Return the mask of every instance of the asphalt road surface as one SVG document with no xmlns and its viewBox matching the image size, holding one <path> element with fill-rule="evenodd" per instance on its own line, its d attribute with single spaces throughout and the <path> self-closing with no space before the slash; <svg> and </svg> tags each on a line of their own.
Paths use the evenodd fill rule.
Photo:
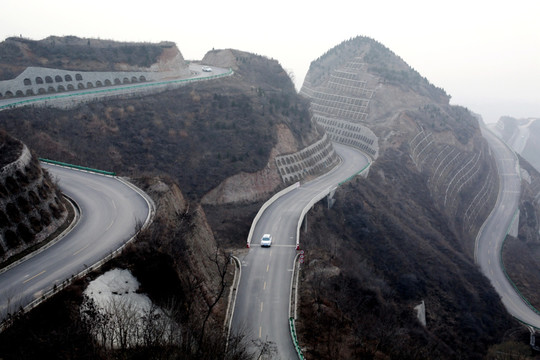
<svg viewBox="0 0 540 360">
<path fill-rule="evenodd" d="M 482 271 L 489 279 L 501 297 L 504 305 L 509 313 L 520 321 L 540 329 L 540 317 L 524 302 L 506 277 L 501 266 L 500 258 L 502 245 L 517 210 L 520 194 L 520 183 L 519 166 L 517 158 L 511 150 L 498 138 L 491 132 L 483 129 L 483 133 L 489 144 L 497 164 L 500 182 L 499 195 L 494 209 L 486 221 L 477 238 L 475 257 Z"/>
<path fill-rule="evenodd" d="M 271 343 L 277 353 L 272 355 L 271 359 L 296 359 L 297 355 L 293 345 L 289 329 L 289 307 L 293 262 L 296 255 L 296 232 L 302 210 L 312 199 L 325 190 L 333 187 L 356 173 L 368 164 L 368 158 L 356 149 L 338 144 L 333 145 L 343 160 L 342 164 L 330 173 L 305 184 L 281 197 L 265 210 L 256 226 L 249 251 L 241 260 L 242 272 L 233 316 L 232 329 L 233 333 L 244 332 L 249 340 Z M 265 232 L 273 235 L 273 242 L 270 248 L 260 248 L 260 239 Z"/>
<path fill-rule="evenodd" d="M 139 192 L 114 177 L 106 176 L 49 165 L 43 165 L 58 181 L 62 191 L 76 201 L 82 211 L 79 222 L 69 234 L 55 244 L 0 275 L 0 319 L 4 319 L 7 314 L 27 305 L 53 288 L 54 284 L 59 284 L 96 263 L 121 246 L 134 235 L 137 222 L 144 223 L 149 219 L 150 205 Z"/>
</svg>

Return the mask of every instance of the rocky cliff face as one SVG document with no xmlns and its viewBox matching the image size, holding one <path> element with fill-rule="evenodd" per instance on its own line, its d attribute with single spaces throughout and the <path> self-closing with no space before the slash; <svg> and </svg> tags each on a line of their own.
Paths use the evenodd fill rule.
<svg viewBox="0 0 540 360">
<path fill-rule="evenodd" d="M 67 213 L 58 190 L 48 175 L 41 167 L 38 160 L 24 144 L 14 139 L 4 132 L 0 132 L 1 165 L 0 172 L 0 262 L 5 260 L 44 240 L 48 235 L 52 233 L 65 221 Z"/>
</svg>

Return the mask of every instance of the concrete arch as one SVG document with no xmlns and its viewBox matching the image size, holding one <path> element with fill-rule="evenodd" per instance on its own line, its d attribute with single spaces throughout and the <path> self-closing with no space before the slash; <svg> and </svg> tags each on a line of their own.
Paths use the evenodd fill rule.
<svg viewBox="0 0 540 360">
<path fill-rule="evenodd" d="M 30 78 L 26 78 L 23 80 L 23 84 L 26 85 L 32 85 L 32 82 Z"/>
<path fill-rule="evenodd" d="M 70 91 L 76 90 L 75 89 L 73 84 L 68 84 L 67 86 L 67 90 Z"/>
<path fill-rule="evenodd" d="M 34 95 L 34 91 L 31 89 L 27 89 L 26 91 L 26 95 L 29 96 L 30 96 Z"/>
<path fill-rule="evenodd" d="M 8 98 L 14 97 L 14 95 L 11 91 L 7 91 L 5 94 L 5 97 Z"/>
<path fill-rule="evenodd" d="M 108 79 L 106 79 L 104 83 L 105 86 L 111 86 L 112 84 L 110 80 Z"/>
<path fill-rule="evenodd" d="M 46 76 L 45 79 L 45 83 L 53 83 L 53 80 L 51 76 Z"/>
<path fill-rule="evenodd" d="M 139 82 L 138 81 L 138 80 L 136 76 L 132 76 L 131 81 L 133 83 Z"/>
<path fill-rule="evenodd" d="M 130 82 L 129 78 L 128 77 L 124 77 L 123 80 L 123 84 L 129 84 Z"/>
<path fill-rule="evenodd" d="M 6 230 L 4 234 L 5 241 L 8 248 L 15 248 L 19 246 L 20 245 L 20 241 L 18 237 L 13 230 Z"/>
<path fill-rule="evenodd" d="M 63 82 L 63 80 L 61 76 L 60 75 L 56 75 L 55 78 L 55 82 Z"/>
<path fill-rule="evenodd" d="M 0 99 L 4 98 L 3 97 L 3 94 L 1 92 L 0 94 Z"/>
<path fill-rule="evenodd" d="M 96 83 L 96 87 L 103 87 L 103 83 L 99 80 L 97 80 Z"/>
<path fill-rule="evenodd" d="M 16 97 L 20 97 L 24 96 L 24 94 L 22 90 L 17 90 L 15 94 Z"/>
<path fill-rule="evenodd" d="M 120 85 L 121 83 L 120 79 L 119 78 L 115 78 L 114 80 L 114 84 L 116 85 Z"/>
<path fill-rule="evenodd" d="M 87 88 L 93 88 L 94 86 L 95 85 L 91 82 L 87 82 Z"/>
<path fill-rule="evenodd" d="M 81 74 L 79 73 L 78 72 L 75 76 L 75 79 L 78 81 L 82 81 L 83 79 Z"/>
<path fill-rule="evenodd" d="M 63 85 L 59 85 L 57 91 L 60 92 L 65 92 L 66 90 L 64 86 Z"/>
<path fill-rule="evenodd" d="M 44 83 L 43 78 L 40 77 L 36 77 L 35 79 L 35 83 L 38 84 L 42 84 Z"/>
<path fill-rule="evenodd" d="M 39 88 L 38 90 L 38 94 L 46 94 L 46 89 L 44 88 Z"/>
<path fill-rule="evenodd" d="M 70 74 L 66 74 L 64 77 L 64 79 L 66 82 L 71 81 L 73 81 L 72 76 Z"/>
<path fill-rule="evenodd" d="M 56 90 L 53 86 L 49 86 L 47 90 L 48 93 L 55 93 L 56 91 Z"/>
<path fill-rule="evenodd" d="M 85 88 L 83 83 L 78 83 L 77 87 L 79 88 L 77 89 L 84 89 Z"/>
<path fill-rule="evenodd" d="M 140 83 L 141 82 L 145 82 L 146 80 L 145 76 L 143 75 L 142 74 L 139 78 Z"/>
</svg>

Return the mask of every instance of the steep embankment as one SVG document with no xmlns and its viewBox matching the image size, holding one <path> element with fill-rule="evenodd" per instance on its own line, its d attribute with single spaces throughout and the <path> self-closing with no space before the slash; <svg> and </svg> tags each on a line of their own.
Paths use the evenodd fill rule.
<svg viewBox="0 0 540 360">
<path fill-rule="evenodd" d="M 37 245 L 53 233 L 66 221 L 67 213 L 65 205 L 56 186 L 47 173 L 42 169 L 36 156 L 32 154 L 26 145 L 0 130 L 0 264 L 12 257 L 20 254 Z"/>
<path fill-rule="evenodd" d="M 491 344 L 499 342 L 511 322 L 492 287 L 475 266 L 473 258 L 475 235 L 494 204 L 497 194 L 496 169 L 486 142 L 482 138 L 477 121 L 467 109 L 448 105 L 449 98 L 444 91 L 433 86 L 388 49 L 373 40 L 360 37 L 340 44 L 312 63 L 302 90 L 311 100 L 315 119 L 331 134 L 333 140 L 363 149 L 375 159 L 367 179 L 355 180 L 340 189 L 333 210 L 318 209 L 304 240 L 308 262 L 305 267 L 299 332 L 308 354 L 323 359 L 369 356 L 384 356 L 404 358 L 455 358 L 461 356 L 480 359 Z M 414 307 L 423 301 L 425 305 L 427 324 L 423 327 L 415 318 Z"/>
</svg>

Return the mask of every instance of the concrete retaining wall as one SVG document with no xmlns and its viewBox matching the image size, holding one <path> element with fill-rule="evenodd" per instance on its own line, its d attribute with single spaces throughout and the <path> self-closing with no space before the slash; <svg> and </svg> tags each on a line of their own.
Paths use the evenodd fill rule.
<svg viewBox="0 0 540 360">
<path fill-rule="evenodd" d="M 325 172 L 339 163 L 339 159 L 327 135 L 325 133 L 320 140 L 309 146 L 295 153 L 284 155 L 276 156 L 275 160 L 280 174 L 284 183 L 290 183 L 302 180 L 307 176 Z"/>
<path fill-rule="evenodd" d="M 37 159 L 32 156 L 25 144 L 18 159 L 0 169 L 0 262 L 13 255 L 17 254 L 36 243 L 41 241 L 61 224 L 66 216 L 65 207 L 56 194 L 55 188 L 50 179 L 44 175 Z"/>
</svg>

